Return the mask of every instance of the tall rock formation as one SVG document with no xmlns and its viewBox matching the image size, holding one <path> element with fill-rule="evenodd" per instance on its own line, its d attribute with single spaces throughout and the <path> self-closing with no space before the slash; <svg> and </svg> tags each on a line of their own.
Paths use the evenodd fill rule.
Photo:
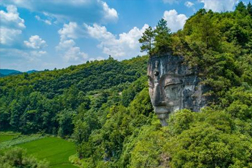
<svg viewBox="0 0 252 168">
<path fill-rule="evenodd" d="M 148 66 L 148 71 L 149 93 L 154 110 L 161 122 L 162 126 L 166 126 L 167 124 L 166 120 L 169 116 L 169 114 L 178 110 L 186 108 L 196 112 L 198 111 L 207 104 L 207 99 L 203 95 L 208 89 L 208 88 L 200 84 L 200 79 L 196 68 L 191 68 L 185 64 L 184 65 L 183 57 L 175 56 L 168 54 L 163 56 L 153 56 L 149 59 Z"/>
</svg>

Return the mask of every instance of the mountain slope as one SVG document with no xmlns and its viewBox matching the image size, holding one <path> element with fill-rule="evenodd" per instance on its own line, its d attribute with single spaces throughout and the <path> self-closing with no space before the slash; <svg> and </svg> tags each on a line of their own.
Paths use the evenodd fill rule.
<svg viewBox="0 0 252 168">
<path fill-rule="evenodd" d="M 110 94 L 104 92 L 114 87 L 113 91 L 118 93 L 129 86 L 129 84 L 145 74 L 146 66 L 148 57 L 138 57 L 133 59 L 119 62 L 111 58 L 107 60 L 91 62 L 77 66 L 71 66 L 65 69 L 59 70 L 39 72 L 30 74 L 26 73 L 15 76 L 10 76 L 0 79 L 0 105 L 0 123 L 1 121 L 0 130 L 10 129 L 14 131 L 20 131 L 24 133 L 34 133 L 38 131 L 43 131 L 56 134 L 60 131 L 60 124 L 64 125 L 61 121 L 60 113 L 73 113 L 66 117 L 71 117 L 71 120 L 79 106 L 86 103 L 86 108 L 90 107 L 90 94 L 96 94 L 94 93 L 88 93 L 91 91 L 96 92 L 99 97 L 100 93 L 106 97 Z M 73 126 L 71 125 L 63 135 L 68 135 L 73 132 L 72 128 Z"/>
<path fill-rule="evenodd" d="M 1 77 L 5 76 L 14 75 L 21 74 L 22 72 L 16 70 L 6 69 L 0 69 L 0 76 L 3 76 Z"/>
<path fill-rule="evenodd" d="M 169 49 L 172 49 L 173 55 L 183 55 L 186 61 L 183 63 L 198 67 L 199 75 L 203 80 L 202 84 L 211 86 L 212 91 L 206 94 L 213 95 L 215 99 L 210 106 L 203 109 L 199 114 L 186 109 L 182 110 L 170 115 L 168 127 L 161 127 L 160 123 L 153 111 L 147 88 L 146 65 L 149 57 L 138 57 L 130 60 L 119 62 L 112 59 L 88 63 L 77 66 L 72 66 L 66 69 L 10 76 L 0 80 L 0 129 L 19 131 L 26 134 L 40 132 L 56 135 L 67 138 L 71 137 L 75 140 L 77 147 L 77 155 L 73 160 L 82 167 L 174 167 L 204 167 L 208 168 L 219 167 L 252 167 L 252 86 L 252 8 L 251 4 L 246 6 L 240 2 L 234 12 L 216 13 L 202 9 L 186 21 L 184 29 L 172 34 Z"/>
</svg>

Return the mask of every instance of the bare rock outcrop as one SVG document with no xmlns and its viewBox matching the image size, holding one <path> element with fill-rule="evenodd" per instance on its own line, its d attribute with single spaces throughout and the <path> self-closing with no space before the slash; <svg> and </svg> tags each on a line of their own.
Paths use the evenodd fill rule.
<svg viewBox="0 0 252 168">
<path fill-rule="evenodd" d="M 163 56 L 153 56 L 149 59 L 148 66 L 148 70 L 147 74 L 149 79 L 149 93 L 154 110 L 160 120 L 162 125 L 165 126 L 167 125 L 166 119 L 169 117 L 169 114 L 181 109 L 186 108 L 198 112 L 202 107 L 206 106 L 207 102 L 207 98 L 203 94 L 210 89 L 200 83 L 200 79 L 198 75 L 197 68 L 192 68 L 188 66 L 184 63 L 183 57 L 177 56 L 173 56 L 168 54 Z"/>
</svg>

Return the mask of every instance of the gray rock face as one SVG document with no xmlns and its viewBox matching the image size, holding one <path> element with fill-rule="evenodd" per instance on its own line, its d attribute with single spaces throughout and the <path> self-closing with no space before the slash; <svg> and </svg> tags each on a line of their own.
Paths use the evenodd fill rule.
<svg viewBox="0 0 252 168">
<path fill-rule="evenodd" d="M 161 57 L 150 57 L 148 64 L 148 71 L 147 73 L 148 77 L 149 89 L 149 93 L 154 110 L 160 120 L 162 125 L 165 126 L 167 125 L 166 119 L 169 117 L 169 114 L 178 110 L 186 108 L 196 112 L 198 111 L 207 104 L 207 99 L 203 95 L 208 89 L 204 86 L 200 84 L 200 80 L 197 74 L 197 69 L 189 67 L 183 63 L 183 57 L 173 56 L 168 54 Z"/>
</svg>

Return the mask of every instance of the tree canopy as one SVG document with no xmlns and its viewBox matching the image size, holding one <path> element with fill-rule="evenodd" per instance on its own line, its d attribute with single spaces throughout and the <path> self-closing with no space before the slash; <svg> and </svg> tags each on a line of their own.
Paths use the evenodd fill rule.
<svg viewBox="0 0 252 168">
<path fill-rule="evenodd" d="M 18 131 L 26 134 L 33 133 L 46 133 L 75 139 L 77 151 L 75 163 L 83 167 L 123 167 L 136 168 L 157 167 L 161 168 L 168 167 L 176 168 L 185 167 L 205 168 L 221 167 L 225 168 L 252 167 L 252 81 L 252 27 L 251 4 L 244 5 L 241 1 L 233 12 L 218 13 L 201 9 L 188 19 L 183 29 L 175 33 L 171 33 L 165 20 L 161 19 L 154 30 L 150 27 L 146 29 L 140 41 L 143 51 L 147 51 L 150 56 L 161 56 L 168 53 L 174 56 L 184 56 L 184 64 L 198 68 L 198 74 L 203 85 L 209 85 L 212 89 L 206 94 L 214 96 L 211 106 L 203 108 L 199 114 L 186 109 L 176 112 L 170 116 L 167 127 L 162 127 L 153 111 L 149 96 L 146 73 L 148 56 L 140 57 L 120 62 L 111 58 L 107 60 L 90 62 L 60 70 L 47 71 L 0 78 L 0 130 L 7 130 Z"/>
<path fill-rule="evenodd" d="M 142 36 L 139 40 L 140 43 L 142 44 L 141 49 L 142 52 L 146 51 L 150 56 L 157 55 L 161 55 L 166 54 L 166 53 L 171 51 L 171 34 L 170 30 L 167 25 L 167 21 L 162 18 L 158 23 L 155 29 L 149 26 L 145 31 Z"/>
</svg>

